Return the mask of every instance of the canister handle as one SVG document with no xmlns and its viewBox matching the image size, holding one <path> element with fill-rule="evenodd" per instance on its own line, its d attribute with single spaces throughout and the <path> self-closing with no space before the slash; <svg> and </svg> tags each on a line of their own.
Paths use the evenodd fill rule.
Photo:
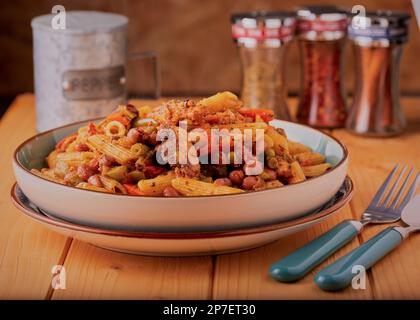
<svg viewBox="0 0 420 320">
<path fill-rule="evenodd" d="M 127 57 L 127 60 L 143 60 L 141 61 L 147 60 L 151 60 L 153 64 L 153 84 L 154 82 L 153 98 L 157 99 L 160 98 L 161 94 L 161 83 L 160 66 L 158 53 L 154 51 L 146 51 L 142 52 L 137 52 L 129 53 Z M 130 78 L 128 78 L 128 81 L 131 82 Z"/>
</svg>

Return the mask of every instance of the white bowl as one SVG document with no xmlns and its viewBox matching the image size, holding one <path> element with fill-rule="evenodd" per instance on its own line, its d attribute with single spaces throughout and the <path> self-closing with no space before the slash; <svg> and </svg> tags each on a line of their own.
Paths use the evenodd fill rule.
<svg viewBox="0 0 420 320">
<path fill-rule="evenodd" d="M 335 213 L 350 200 L 353 192 L 353 185 L 351 179 L 347 178 L 334 198 L 320 211 L 295 220 L 255 227 L 251 227 L 225 231 L 215 231 L 188 233 L 178 233 L 141 232 L 110 230 L 83 226 L 49 217 L 43 214 L 29 200 L 22 192 L 16 184 L 12 187 L 11 194 L 12 200 L 16 207 L 28 217 L 56 232 L 97 246 L 116 251 L 135 254 L 166 256 L 181 256 L 202 255 L 226 253 L 248 249 L 260 246 L 305 229 L 325 219 Z"/>
<path fill-rule="evenodd" d="M 344 145 L 333 137 L 321 131 L 306 126 L 285 121 L 273 120 L 271 124 L 276 127 L 283 128 L 290 139 L 304 144 L 325 155 L 328 160 L 334 167 L 322 175 L 303 182 L 275 189 L 231 195 L 169 198 L 110 194 L 80 189 L 55 183 L 32 174 L 29 169 L 45 167 L 44 159 L 60 139 L 74 132 L 80 127 L 86 125 L 86 121 L 65 126 L 39 134 L 23 142 L 14 152 L 13 165 L 16 180 L 21 188 L 31 201 L 54 217 L 88 226 L 132 230 L 178 231 L 187 230 L 216 230 L 252 226 L 293 219 L 312 211 L 327 202 L 338 191 L 346 176 L 348 161 L 348 153 Z"/>
</svg>

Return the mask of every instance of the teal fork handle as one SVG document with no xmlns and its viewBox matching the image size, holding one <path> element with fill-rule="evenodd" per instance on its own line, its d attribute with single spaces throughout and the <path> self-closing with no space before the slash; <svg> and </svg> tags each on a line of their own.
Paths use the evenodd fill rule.
<svg viewBox="0 0 420 320">
<path fill-rule="evenodd" d="M 315 282 L 319 288 L 328 291 L 334 291 L 342 289 L 350 285 L 358 270 L 353 273 L 353 267 L 357 265 L 362 266 L 367 270 L 388 253 L 390 252 L 402 242 L 403 238 L 402 234 L 393 228 L 387 228 L 360 246 L 318 272 L 315 277 Z"/>
<path fill-rule="evenodd" d="M 358 221 L 347 220 L 340 223 L 326 233 L 308 243 L 272 265 L 269 271 L 272 277 L 278 281 L 287 282 L 295 281 L 303 277 L 315 267 L 335 252 L 346 244 L 357 235 L 362 226 L 362 224 Z"/>
</svg>

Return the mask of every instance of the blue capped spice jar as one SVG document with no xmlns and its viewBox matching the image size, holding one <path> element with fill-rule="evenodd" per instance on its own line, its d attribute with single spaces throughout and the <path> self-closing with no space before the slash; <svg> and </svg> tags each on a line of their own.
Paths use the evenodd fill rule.
<svg viewBox="0 0 420 320">
<path fill-rule="evenodd" d="M 399 95 L 399 76 L 400 62 L 404 44 L 408 41 L 408 36 L 410 15 L 406 13 L 387 11 L 366 12 L 366 17 L 354 16 L 348 28 L 348 35 L 351 41 L 355 58 L 355 82 L 354 97 L 351 109 L 346 125 L 347 129 L 354 133 L 362 135 L 381 137 L 397 135 L 403 132 L 406 124 L 405 118 L 400 106 Z"/>
</svg>

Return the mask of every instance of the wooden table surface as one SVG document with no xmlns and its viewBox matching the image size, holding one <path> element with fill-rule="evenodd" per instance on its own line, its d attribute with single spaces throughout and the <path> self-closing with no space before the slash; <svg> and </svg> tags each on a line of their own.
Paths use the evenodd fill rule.
<svg viewBox="0 0 420 320">
<path fill-rule="evenodd" d="M 383 180 L 396 163 L 415 164 L 420 170 L 420 98 L 408 97 L 402 99 L 402 104 L 408 119 L 407 133 L 399 137 L 387 139 L 359 138 L 343 130 L 334 130 L 333 134 L 347 145 L 350 153 L 350 175 L 354 180 L 356 192 L 351 202 L 337 214 L 316 226 L 263 247 L 243 252 L 216 256 L 180 258 L 150 257 L 130 255 L 109 251 L 56 234 L 24 216 L 13 206 L 9 198 L 10 189 L 15 180 L 11 168 L 12 153 L 20 142 L 35 134 L 34 95 L 24 94 L 17 97 L 7 112 L 0 121 L 0 175 L 0 299 L 28 298 L 35 299 L 115 299 L 119 298 L 140 299 L 420 299 L 420 235 L 413 235 L 396 250 L 377 264 L 368 274 L 367 288 L 363 290 L 348 289 L 337 293 L 326 293 L 317 288 L 313 281 L 313 275 L 320 267 L 300 281 L 292 284 L 277 283 L 266 274 L 271 263 L 329 229 L 343 219 L 358 218 Z M 357 238 L 321 266 L 331 262 L 374 235 L 386 226 L 370 226 Z M 65 290 L 53 290 L 51 286 L 52 275 L 51 270 L 54 265 L 65 265 L 67 277 Z"/>
</svg>

